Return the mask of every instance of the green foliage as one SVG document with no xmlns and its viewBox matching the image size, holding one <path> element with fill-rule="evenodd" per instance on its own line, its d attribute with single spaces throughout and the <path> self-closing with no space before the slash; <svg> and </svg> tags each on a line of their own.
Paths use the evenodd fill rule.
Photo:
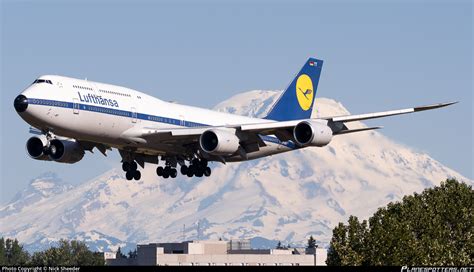
<svg viewBox="0 0 474 272">
<path fill-rule="evenodd" d="M 116 253 L 116 257 L 117 259 L 122 258 L 127 258 L 127 257 L 126 255 L 122 253 L 121 248 L 122 247 L 118 247 L 118 249 Z"/>
<path fill-rule="evenodd" d="M 385 207 L 379 209 L 369 220 L 369 227 L 366 221 L 360 222 L 356 217 L 350 216 L 347 226 L 341 223 L 333 230 L 333 235 L 328 252 L 327 265 L 412 265 L 459 266 L 472 264 L 474 257 L 474 238 L 472 234 L 474 227 L 474 215 L 473 207 L 474 193 L 471 186 L 449 178 L 438 187 L 427 189 L 422 193 L 404 197 L 402 202 L 390 203 Z"/>
<path fill-rule="evenodd" d="M 316 242 L 317 241 L 313 238 L 312 234 L 308 240 L 308 243 L 307 248 L 315 248 L 317 247 Z"/>
<path fill-rule="evenodd" d="M 97 252 L 93 252 L 89 250 L 84 242 L 74 240 L 70 242 L 62 239 L 59 243 L 58 247 L 52 247 L 44 251 L 40 252 L 34 253 L 32 257 L 31 264 L 37 266 L 59 266 L 63 265 L 65 266 L 84 265 L 104 265 L 104 259 L 102 255 Z"/>
<path fill-rule="evenodd" d="M 131 259 L 137 258 L 137 251 L 136 249 L 132 251 L 131 249 L 128 253 L 128 258 Z"/>
<path fill-rule="evenodd" d="M 28 264 L 30 256 L 27 251 L 22 248 L 24 247 L 20 245 L 17 239 L 13 240 L 8 238 L 5 240 L 2 236 L 0 239 L 0 265 L 24 265 Z"/>
<path fill-rule="evenodd" d="M 93 252 L 89 250 L 84 242 L 74 241 L 60 240 L 58 247 L 52 247 L 43 251 L 34 253 L 31 257 L 29 254 L 17 240 L 8 239 L 4 240 L 3 236 L 0 240 L 0 265 L 9 265 L 13 266 L 20 265 L 47 266 L 55 266 L 94 265 L 105 265 L 104 259 L 102 254 L 98 252 Z"/>
<path fill-rule="evenodd" d="M 7 264 L 6 253 L 5 245 L 5 241 L 3 237 L 1 237 L 0 240 L 0 267 L 1 265 L 5 265 Z"/>
<path fill-rule="evenodd" d="M 283 247 L 280 241 L 278 241 L 276 248 L 277 249 L 283 249 Z"/>
<path fill-rule="evenodd" d="M 365 220 L 360 223 L 357 217 L 353 216 L 350 216 L 347 227 L 341 222 L 333 231 L 333 235 L 329 249 L 326 263 L 329 265 L 362 265 L 364 260 L 365 246 L 367 231 L 367 223 Z"/>
</svg>

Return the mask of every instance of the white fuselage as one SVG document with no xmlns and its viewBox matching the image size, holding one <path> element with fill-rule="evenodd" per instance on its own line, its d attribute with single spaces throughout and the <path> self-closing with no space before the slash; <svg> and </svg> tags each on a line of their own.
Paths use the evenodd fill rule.
<svg viewBox="0 0 474 272">
<path fill-rule="evenodd" d="M 59 76 L 43 76 L 38 79 L 46 79 L 51 83 L 35 83 L 28 87 L 22 94 L 28 98 L 28 109 L 19 115 L 30 124 L 43 131 L 48 131 L 60 136 L 98 143 L 121 149 L 133 145 L 137 153 L 156 155 L 164 154 L 170 150 L 161 150 L 159 146 L 150 146 L 145 143 L 131 143 L 122 137 L 126 133 L 133 130 L 175 128 L 180 127 L 199 127 L 268 122 L 268 120 L 247 117 L 214 111 L 206 109 L 166 102 L 141 92 L 128 88 L 107 84 Z M 248 154 L 247 160 L 291 150 L 295 148 L 293 143 L 281 142 L 275 137 L 267 136 L 261 136 L 266 145 L 257 151 Z M 236 161 L 243 160 L 239 155 L 229 159 L 229 161 Z"/>
</svg>

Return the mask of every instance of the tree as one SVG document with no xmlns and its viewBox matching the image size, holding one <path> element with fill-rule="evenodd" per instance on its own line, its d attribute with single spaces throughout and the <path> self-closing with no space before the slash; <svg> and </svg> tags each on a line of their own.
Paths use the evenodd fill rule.
<svg viewBox="0 0 474 272">
<path fill-rule="evenodd" d="M 5 241 L 3 237 L 1 237 L 0 240 L 0 266 L 4 266 L 7 265 L 6 260 L 7 260 L 6 258 Z"/>
<path fill-rule="evenodd" d="M 137 251 L 136 249 L 132 251 L 131 249 L 128 253 L 128 258 L 131 259 L 136 258 L 137 256 Z"/>
<path fill-rule="evenodd" d="M 364 220 L 361 224 L 356 216 L 350 216 L 347 227 L 341 222 L 333 231 L 333 235 L 328 252 L 326 264 L 331 265 L 362 265 L 364 260 L 364 242 L 367 231 L 367 222 Z"/>
<path fill-rule="evenodd" d="M 307 248 L 310 249 L 312 249 L 317 247 L 316 242 L 317 241 L 313 238 L 312 234 L 308 240 Z"/>
<path fill-rule="evenodd" d="M 390 203 L 385 207 L 379 208 L 375 214 L 369 219 L 369 225 L 365 220 L 360 224 L 356 217 L 350 216 L 347 226 L 341 223 L 333 230 L 333 235 L 328 252 L 327 265 L 397 265 L 460 266 L 472 264 L 474 241 L 472 232 L 474 228 L 474 211 L 473 206 L 474 192 L 471 186 L 453 179 L 448 179 L 439 186 L 424 190 L 423 193 L 410 196 L 405 196 L 401 202 Z"/>
<path fill-rule="evenodd" d="M 278 241 L 276 248 L 277 249 L 283 249 L 283 247 L 281 243 L 281 241 Z"/>
<path fill-rule="evenodd" d="M 29 253 L 25 250 L 24 250 L 22 244 L 21 246 L 16 238 L 14 241 L 13 239 L 11 250 L 9 262 L 10 265 L 26 265 L 29 261 L 29 257 L 30 259 Z"/>
<path fill-rule="evenodd" d="M 30 257 L 29 253 L 25 250 L 22 245 L 20 245 L 17 239 L 13 239 L 7 238 L 6 240 L 2 237 L 0 240 L 0 265 L 24 265 L 28 264 Z"/>
<path fill-rule="evenodd" d="M 119 246 L 117 251 L 116 254 L 116 258 L 127 258 L 126 255 L 123 254 L 121 250 L 121 247 Z"/>
<path fill-rule="evenodd" d="M 52 247 L 43 251 L 34 253 L 32 257 L 31 264 L 37 266 L 75 266 L 80 265 L 84 266 L 89 265 L 105 265 L 104 259 L 102 254 L 98 252 L 93 252 L 89 250 L 84 242 L 78 241 L 74 241 L 60 240 L 57 247 Z"/>
</svg>

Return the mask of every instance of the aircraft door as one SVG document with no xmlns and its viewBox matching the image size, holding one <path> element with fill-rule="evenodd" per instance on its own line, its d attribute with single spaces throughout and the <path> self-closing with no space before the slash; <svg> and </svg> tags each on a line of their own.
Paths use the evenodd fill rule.
<svg viewBox="0 0 474 272">
<path fill-rule="evenodd" d="M 79 114 L 79 102 L 77 98 L 73 98 L 73 114 Z"/>
<path fill-rule="evenodd" d="M 183 115 L 179 115 L 180 126 L 184 127 L 185 125 L 185 119 Z"/>
<path fill-rule="evenodd" d="M 135 107 L 132 107 L 131 110 L 132 123 L 136 123 L 137 121 L 137 112 Z"/>
</svg>

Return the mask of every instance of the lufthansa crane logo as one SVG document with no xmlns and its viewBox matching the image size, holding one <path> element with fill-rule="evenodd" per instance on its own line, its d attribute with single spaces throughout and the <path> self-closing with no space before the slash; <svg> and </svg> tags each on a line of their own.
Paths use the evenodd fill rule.
<svg viewBox="0 0 474 272">
<path fill-rule="evenodd" d="M 311 108 L 312 103 L 314 94 L 312 81 L 310 77 L 305 74 L 303 74 L 298 77 L 296 84 L 296 94 L 298 102 L 301 108 L 305 111 L 306 111 Z"/>
</svg>

